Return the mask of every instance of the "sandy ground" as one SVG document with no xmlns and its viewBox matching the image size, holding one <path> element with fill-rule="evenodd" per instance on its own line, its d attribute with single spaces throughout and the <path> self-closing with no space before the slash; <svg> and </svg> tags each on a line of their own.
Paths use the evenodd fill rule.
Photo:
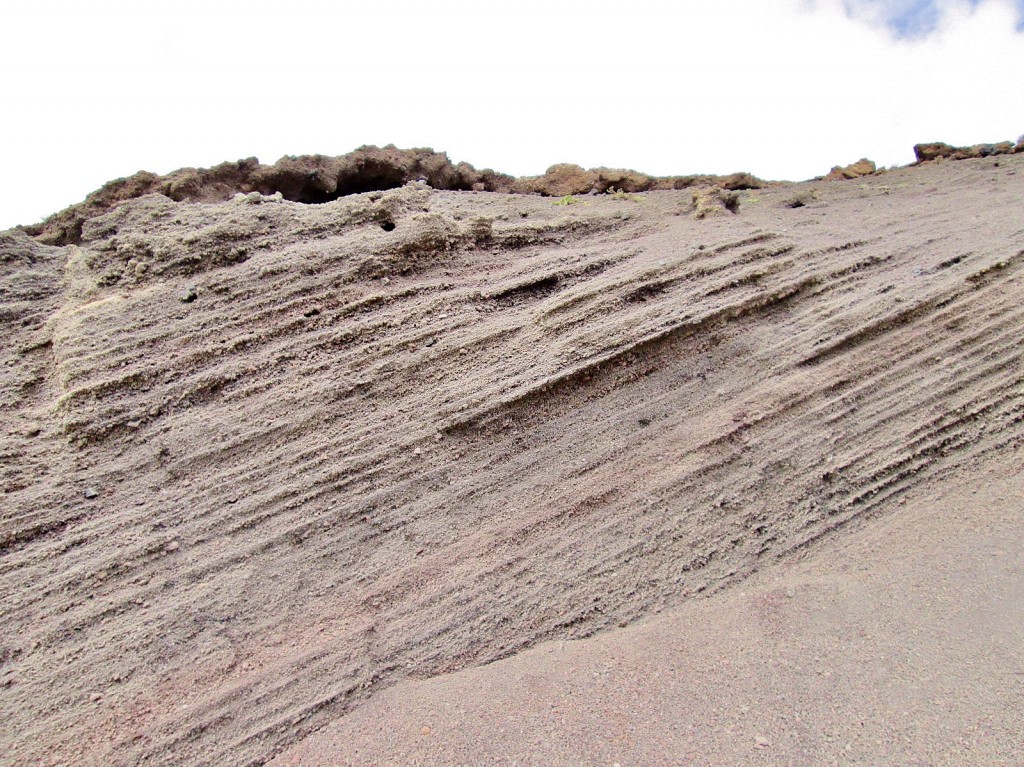
<svg viewBox="0 0 1024 767">
<path fill-rule="evenodd" d="M 511 659 L 426 681 L 401 683 L 274 760 L 271 765 L 544 765 L 681 767 L 685 765 L 1024 765 L 1024 470 L 1018 453 L 1013 460 L 993 460 L 908 495 L 891 514 L 839 534 L 801 556 L 758 573 L 739 586 L 585 641 L 545 643 Z"/>
<path fill-rule="evenodd" d="M 84 223 L 80 245 L 47 248 L 20 232 L 0 233 L 0 765 L 261 765 L 320 730 L 350 732 L 366 763 L 428 747 L 486 763 L 488 705 L 529 707 L 585 680 L 609 700 L 602 710 L 591 686 L 558 705 L 564 736 L 542 734 L 547 718 L 507 752 L 528 759 L 633 763 L 672 757 L 758 759 L 854 753 L 881 739 L 877 759 L 951 760 L 961 736 L 985 759 L 1010 763 L 1020 681 L 989 637 L 1013 638 L 991 598 L 1002 561 L 987 535 L 1016 534 L 999 499 L 957 509 L 955 519 L 995 520 L 962 538 L 946 535 L 878 553 L 892 574 L 858 569 L 868 543 L 843 536 L 852 524 L 913 524 L 920 498 L 959 498 L 1016 472 L 1024 436 L 1024 155 L 905 168 L 846 182 L 815 182 L 740 193 L 737 212 L 697 219 L 690 190 L 589 196 L 568 205 L 536 196 L 434 191 L 419 184 L 312 205 L 259 197 L 203 205 L 147 195 Z M 479 712 L 462 745 L 443 694 L 426 693 L 477 667 L 496 689 L 460 699 Z M 529 661 L 547 669 L 502 691 L 494 663 L 539 647 Z M 393 736 L 367 735 L 386 702 L 400 722 Z M 910 589 L 948 577 L 953 600 Z M 642 687 L 649 696 L 634 719 L 626 696 Z M 662 709 L 678 718 L 678 732 L 651 725 Z M 693 697 L 674 699 L 665 689 L 673 679 Z M 423 693 L 422 713 L 397 707 Z"/>
</svg>

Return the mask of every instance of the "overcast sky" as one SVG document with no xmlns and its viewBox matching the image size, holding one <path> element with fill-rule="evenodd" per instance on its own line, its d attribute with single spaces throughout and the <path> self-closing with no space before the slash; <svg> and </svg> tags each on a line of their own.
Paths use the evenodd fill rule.
<svg viewBox="0 0 1024 767">
<path fill-rule="evenodd" d="M 342 154 L 364 144 L 432 147 L 460 160 L 518 175 L 539 174 L 556 161 L 632 168 L 659 175 L 746 170 L 767 178 L 801 180 L 866 156 L 883 165 L 909 164 L 914 142 L 938 140 L 959 144 L 1017 139 L 1024 129 L 1024 0 L 678 0 L 667 2 L 584 0 L 404 0 L 345 2 L 176 0 L 172 3 L 45 0 L 7 0 L 0 15 L 5 33 L 0 52 L 4 89 L 0 228 L 33 222 L 81 198 L 108 180 L 144 169 L 160 172 L 254 156 L 269 164 L 285 154 Z"/>
</svg>

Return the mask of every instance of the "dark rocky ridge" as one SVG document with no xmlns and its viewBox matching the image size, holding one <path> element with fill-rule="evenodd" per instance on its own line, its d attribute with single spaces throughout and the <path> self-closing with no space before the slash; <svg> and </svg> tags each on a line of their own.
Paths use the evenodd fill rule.
<svg viewBox="0 0 1024 767">
<path fill-rule="evenodd" d="M 562 196 L 615 189 L 627 192 L 682 189 L 697 185 L 716 185 L 728 190 L 763 188 L 767 183 L 745 172 L 723 176 L 701 175 L 656 177 L 630 170 L 602 168 L 587 170 L 572 164 L 553 165 L 543 176 L 517 178 L 488 169 L 478 170 L 468 163 L 452 163 L 446 153 L 422 148 L 402 150 L 390 145 L 381 148 L 367 145 L 341 156 L 312 155 L 283 157 L 272 165 L 263 165 L 255 158 L 223 163 L 212 168 L 183 168 L 162 176 L 146 171 L 111 181 L 78 203 L 48 217 L 41 223 L 23 228 L 27 233 L 52 246 L 80 243 L 84 221 L 105 213 L 120 202 L 156 192 L 176 201 L 199 202 L 222 202 L 239 193 L 281 194 L 285 200 L 318 205 L 349 195 L 398 188 L 411 181 L 422 180 L 434 189 L 453 191 L 481 191 Z"/>
<path fill-rule="evenodd" d="M 914 146 L 915 155 L 918 163 L 944 159 L 960 160 L 980 158 L 1024 152 L 1024 134 L 1015 143 L 1011 141 L 998 142 L 994 144 L 986 143 L 958 147 L 942 142 L 921 143 Z"/>
<path fill-rule="evenodd" d="M 183 168 L 162 176 L 145 170 L 131 176 L 110 181 L 78 203 L 52 215 L 40 223 L 20 228 L 46 245 L 64 245 L 81 243 L 84 221 L 103 214 L 121 202 L 157 192 L 175 201 L 217 203 L 240 193 L 280 194 L 285 200 L 319 205 L 349 195 L 398 188 L 412 181 L 424 181 L 433 189 L 451 191 L 480 191 L 558 196 L 606 192 L 613 189 L 628 193 L 710 186 L 732 191 L 763 188 L 770 183 L 743 171 L 723 176 L 701 174 L 659 177 L 627 169 L 595 168 L 590 170 L 568 163 L 552 165 L 542 176 L 518 178 L 488 169 L 479 170 L 465 162 L 453 163 L 445 153 L 426 148 L 402 149 L 368 145 L 341 156 L 311 155 L 287 156 L 268 166 L 253 157 L 206 168 Z M 923 143 L 913 146 L 918 163 L 946 159 L 958 160 L 1024 152 L 1024 135 L 1016 141 L 958 147 L 941 142 Z M 849 166 L 833 168 L 826 180 L 854 178 L 875 172 L 874 163 L 864 159 Z"/>
</svg>

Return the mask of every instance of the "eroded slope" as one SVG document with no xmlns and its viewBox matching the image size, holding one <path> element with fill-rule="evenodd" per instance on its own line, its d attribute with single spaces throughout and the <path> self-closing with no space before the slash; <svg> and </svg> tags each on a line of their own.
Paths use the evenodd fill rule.
<svg viewBox="0 0 1024 767">
<path fill-rule="evenodd" d="M 19 233 L 4 234 L 3 500 L 0 565 L 3 744 L 13 763 L 254 765 L 398 679 L 430 675 L 506 656 L 546 638 L 587 636 L 732 582 L 975 455 L 1015 448 L 1024 434 L 1024 235 L 1020 215 L 1024 155 L 902 170 L 860 180 L 745 192 L 736 213 L 696 220 L 689 191 L 589 197 L 567 207 L 539 197 L 434 191 L 419 185 L 312 206 L 260 197 L 204 206 L 148 195 L 84 223 L 81 245 L 47 249 Z"/>
</svg>

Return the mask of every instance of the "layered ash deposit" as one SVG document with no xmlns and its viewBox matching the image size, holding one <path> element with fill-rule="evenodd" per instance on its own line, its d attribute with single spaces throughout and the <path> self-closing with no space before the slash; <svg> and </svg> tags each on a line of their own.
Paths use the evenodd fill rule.
<svg viewBox="0 0 1024 767">
<path fill-rule="evenodd" d="M 257 765 L 392 685 L 498 660 L 544 641 L 584 638 L 730 586 L 867 517 L 894 513 L 905 494 L 991 455 L 1015 456 L 1024 442 L 1024 260 L 1024 154 L 974 158 L 858 175 L 854 180 L 766 186 L 748 176 L 693 181 L 558 166 L 539 179 L 515 179 L 450 163 L 442 154 L 386 148 L 335 158 L 292 158 L 267 167 L 252 161 L 117 181 L 39 226 L 0 234 L 0 309 L 4 333 L 0 380 L 0 759 L 11 765 Z"/>
</svg>

